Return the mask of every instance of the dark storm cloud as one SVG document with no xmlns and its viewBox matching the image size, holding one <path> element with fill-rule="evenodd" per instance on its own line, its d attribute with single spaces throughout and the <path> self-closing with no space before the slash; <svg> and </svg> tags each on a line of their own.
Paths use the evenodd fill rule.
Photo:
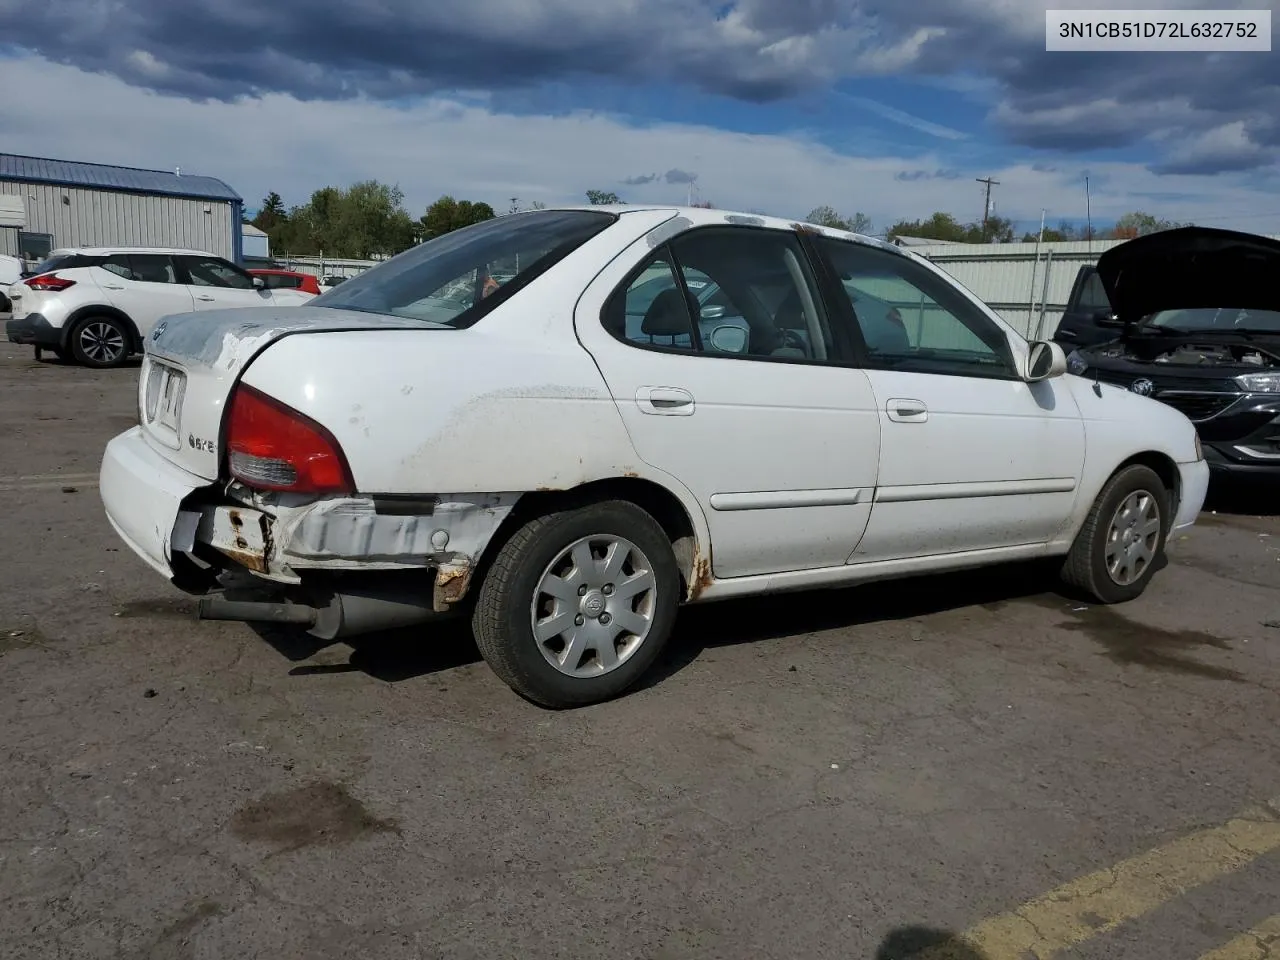
<svg viewBox="0 0 1280 960">
<path fill-rule="evenodd" d="M 663 178 L 667 184 L 690 184 L 696 182 L 697 178 L 697 174 L 674 168 L 669 170 L 665 173 Z"/>
<path fill-rule="evenodd" d="M 1068 0 L 786 0 L 476 0 L 455 4 L 414 0 L 119 0 L 0 0 L 0 25 L 6 42 L 62 63 L 115 75 L 135 85 L 191 98 L 229 100 L 279 91 L 303 99 L 338 99 L 362 96 L 387 100 L 418 94 L 465 89 L 513 90 L 592 77 L 618 82 L 670 81 L 749 101 L 771 101 L 861 75 L 981 75 L 994 80 L 998 99 L 989 116 L 992 127 L 1017 144 L 1065 152 L 1132 146 L 1154 137 L 1165 153 L 1160 171 L 1190 173 L 1249 169 L 1275 163 L 1280 124 L 1263 124 L 1280 100 L 1280 58 L 1267 54 L 1048 54 L 1044 49 L 1044 7 L 1074 5 Z M 1179 147 L 1238 119 L 1252 124 L 1235 143 L 1180 157 Z M 1250 0 L 1248 7 L 1280 7 L 1280 0 Z M 1197 6 L 1190 0 L 1163 0 L 1160 7 Z"/>
<path fill-rule="evenodd" d="M 894 179 L 900 182 L 913 182 L 931 180 L 956 180 L 960 175 L 958 171 L 947 169 L 926 170 L 922 169 L 900 171 L 895 174 Z"/>
<path fill-rule="evenodd" d="M 662 78 L 690 81 L 708 90 L 751 100 L 770 100 L 813 86 L 822 77 L 821 64 L 771 47 L 799 40 L 851 5 L 843 0 L 796 2 L 789 16 L 781 17 L 766 3 L 749 3 L 728 19 L 717 19 L 717 3 L 701 0 L 474 0 L 462 5 L 414 0 L 247 0 L 117 0 L 109 5 L 96 0 L 0 0 L 0 19 L 7 41 L 61 62 L 114 74 L 141 86 L 198 99 L 227 99 L 282 90 L 303 99 L 351 97 L 360 94 L 383 98 L 455 88 L 507 88 L 590 75 L 622 79 Z"/>
</svg>

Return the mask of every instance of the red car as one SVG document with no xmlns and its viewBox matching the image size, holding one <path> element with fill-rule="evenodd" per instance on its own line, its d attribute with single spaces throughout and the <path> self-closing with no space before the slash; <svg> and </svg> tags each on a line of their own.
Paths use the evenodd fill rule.
<svg viewBox="0 0 1280 960">
<path fill-rule="evenodd" d="M 292 271 L 276 269 L 251 269 L 247 271 L 253 276 L 263 276 L 267 288 L 272 289 L 276 288 L 295 289 L 318 296 L 322 291 L 317 278 L 313 275 Z"/>
</svg>

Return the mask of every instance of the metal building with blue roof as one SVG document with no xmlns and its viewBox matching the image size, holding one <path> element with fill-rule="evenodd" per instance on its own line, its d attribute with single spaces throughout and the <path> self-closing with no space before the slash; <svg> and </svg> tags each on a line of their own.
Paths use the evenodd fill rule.
<svg viewBox="0 0 1280 960">
<path fill-rule="evenodd" d="M 32 260 L 42 260 L 51 249 L 70 247 L 120 246 L 176 247 L 202 250 L 239 262 L 243 262 L 242 233 L 243 198 L 225 183 L 213 177 L 190 175 L 179 170 L 165 171 L 42 158 L 0 153 L 0 253 Z"/>
</svg>

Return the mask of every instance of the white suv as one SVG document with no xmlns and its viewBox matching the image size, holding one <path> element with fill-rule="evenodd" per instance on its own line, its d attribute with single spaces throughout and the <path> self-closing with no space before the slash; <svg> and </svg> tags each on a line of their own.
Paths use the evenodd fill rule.
<svg viewBox="0 0 1280 960">
<path fill-rule="evenodd" d="M 313 298 L 297 291 L 265 288 L 262 280 L 224 259 L 202 251 L 164 248 L 59 248 L 38 266 L 34 275 L 9 287 L 7 294 L 12 304 L 12 318 L 5 323 L 9 342 L 34 345 L 38 356 L 46 348 L 62 359 L 100 368 L 117 366 L 142 349 L 143 340 L 163 317 L 197 311 L 240 307 L 298 305 Z"/>
</svg>

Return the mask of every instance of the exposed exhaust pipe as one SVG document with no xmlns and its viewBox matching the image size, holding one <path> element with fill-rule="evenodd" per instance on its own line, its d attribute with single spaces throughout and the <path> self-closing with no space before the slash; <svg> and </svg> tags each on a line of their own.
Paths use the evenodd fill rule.
<svg viewBox="0 0 1280 960">
<path fill-rule="evenodd" d="M 311 626 L 316 623 L 317 610 L 309 606 L 285 602 L 236 601 L 215 596 L 201 598 L 198 603 L 198 619 L 209 620 L 287 623 Z"/>
<path fill-rule="evenodd" d="M 422 591 L 391 588 L 379 589 L 371 585 L 367 588 L 339 593 L 325 594 L 318 605 L 290 602 L 252 601 L 231 600 L 218 596 L 201 598 L 198 605 L 198 619 L 282 623 L 306 626 L 309 634 L 319 639 L 330 640 L 418 624 L 442 617 L 432 608 L 432 598 Z"/>
</svg>

